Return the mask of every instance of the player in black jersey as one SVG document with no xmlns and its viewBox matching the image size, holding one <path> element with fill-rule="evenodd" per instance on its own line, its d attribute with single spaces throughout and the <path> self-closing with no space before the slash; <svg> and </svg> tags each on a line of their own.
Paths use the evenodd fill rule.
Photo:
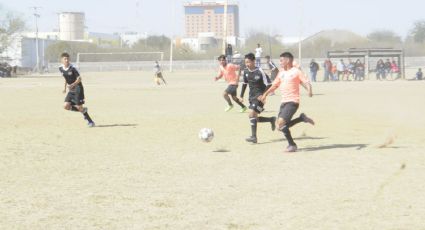
<svg viewBox="0 0 425 230">
<path fill-rule="evenodd" d="M 63 93 L 66 93 L 68 87 L 68 93 L 65 99 L 64 109 L 77 112 L 81 112 L 84 116 L 84 119 L 88 121 L 88 126 L 91 127 L 95 126 L 95 124 L 88 114 L 86 107 L 83 107 L 85 97 L 84 96 L 84 89 L 82 83 L 81 77 L 77 69 L 71 64 L 69 59 L 70 57 L 68 53 L 62 53 L 61 58 L 62 66 L 59 67 L 59 70 L 62 74 L 65 79 L 65 83 Z"/>
<path fill-rule="evenodd" d="M 271 83 L 270 79 L 261 68 L 255 66 L 255 55 L 252 53 L 248 53 L 250 54 L 245 55 L 245 63 L 246 67 L 243 72 L 243 82 L 241 94 L 241 100 L 242 100 L 246 89 L 248 84 L 250 90 L 249 95 L 249 105 L 250 110 L 249 115 L 250 122 L 252 135 L 245 140 L 248 142 L 257 143 L 257 122 L 270 122 L 273 132 L 275 128 L 276 117 L 264 117 L 258 116 L 264 109 L 264 104 L 259 99 L 265 91 L 271 87 Z"/>
</svg>

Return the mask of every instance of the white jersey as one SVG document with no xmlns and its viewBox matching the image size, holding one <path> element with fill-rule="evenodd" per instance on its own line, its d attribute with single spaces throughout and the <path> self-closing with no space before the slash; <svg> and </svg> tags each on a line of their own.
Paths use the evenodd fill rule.
<svg viewBox="0 0 425 230">
<path fill-rule="evenodd" d="M 255 49 L 255 56 L 256 58 L 261 57 L 262 53 L 263 52 L 261 47 L 259 47 Z"/>
</svg>

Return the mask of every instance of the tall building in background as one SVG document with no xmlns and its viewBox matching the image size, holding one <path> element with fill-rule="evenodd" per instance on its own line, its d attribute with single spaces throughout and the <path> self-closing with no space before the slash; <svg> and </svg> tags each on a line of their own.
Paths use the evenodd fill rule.
<svg viewBox="0 0 425 230">
<path fill-rule="evenodd" d="M 223 25 L 224 21 L 224 2 L 210 2 L 197 1 L 184 4 L 185 12 L 185 37 L 190 38 L 196 38 L 201 33 L 214 33 L 214 36 L 221 39 L 224 35 L 224 30 Z M 228 3 L 227 12 L 227 36 L 239 37 L 239 6 L 235 3 Z"/>
</svg>

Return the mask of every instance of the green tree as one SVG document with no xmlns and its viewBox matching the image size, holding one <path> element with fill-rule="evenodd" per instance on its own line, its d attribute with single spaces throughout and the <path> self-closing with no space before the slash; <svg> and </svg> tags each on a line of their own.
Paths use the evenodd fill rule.
<svg viewBox="0 0 425 230">
<path fill-rule="evenodd" d="M 15 15 L 11 12 L 6 12 L 6 10 L 2 9 L 1 4 L 0 7 L 0 53 L 4 52 L 18 36 L 15 36 L 25 28 L 25 24 L 21 17 Z"/>
<path fill-rule="evenodd" d="M 367 37 L 370 41 L 382 43 L 383 42 L 389 44 L 387 43 L 392 43 L 392 44 L 396 43 L 400 44 L 401 42 L 401 37 L 396 34 L 395 32 L 388 30 L 376 30 L 378 31 L 373 31 L 373 32 L 367 35 Z"/>
<path fill-rule="evenodd" d="M 73 60 L 74 62 L 76 58 L 78 53 L 88 53 L 103 52 L 102 49 L 98 48 L 95 44 L 84 42 L 77 42 L 63 41 L 59 41 L 47 47 L 46 55 L 49 62 L 50 61 L 58 61 L 61 53 L 66 52 L 70 54 L 72 62 Z"/>
<path fill-rule="evenodd" d="M 145 39 L 141 39 L 135 43 L 132 47 L 133 50 L 138 51 L 160 51 L 165 52 L 163 51 L 169 50 L 170 46 L 171 39 L 163 35 L 159 36 L 149 36 Z"/>
<path fill-rule="evenodd" d="M 421 43 L 425 41 L 425 20 L 421 20 L 414 22 L 414 26 L 410 33 L 416 43 Z"/>
<path fill-rule="evenodd" d="M 246 39 L 244 48 L 242 49 L 242 53 L 254 52 L 257 47 L 257 44 L 260 44 L 263 50 L 263 56 L 269 55 L 274 56 L 278 56 L 285 48 L 283 44 L 278 40 L 274 37 L 265 33 L 253 31 L 254 32 L 250 32 Z"/>
</svg>

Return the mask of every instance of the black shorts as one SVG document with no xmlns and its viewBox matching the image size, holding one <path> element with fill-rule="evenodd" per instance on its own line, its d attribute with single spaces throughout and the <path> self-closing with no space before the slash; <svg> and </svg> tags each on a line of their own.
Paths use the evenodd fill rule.
<svg viewBox="0 0 425 230">
<path fill-rule="evenodd" d="M 232 96 L 236 96 L 237 95 L 237 91 L 238 85 L 228 85 L 228 86 L 225 90 L 226 93 L 232 95 Z"/>
<path fill-rule="evenodd" d="M 249 104 L 250 102 L 249 108 L 253 110 L 258 113 L 260 113 L 264 111 L 264 104 L 256 98 L 252 98 L 254 99 L 249 99 Z"/>
<path fill-rule="evenodd" d="M 65 102 L 69 102 L 73 105 L 81 105 L 85 103 L 84 98 L 85 100 L 84 94 L 84 90 L 83 86 L 79 86 L 79 85 L 72 90 L 70 90 L 65 98 Z"/>
<path fill-rule="evenodd" d="M 159 72 L 155 74 L 156 76 L 156 78 L 160 78 L 163 79 L 163 77 L 162 72 Z"/>
<path fill-rule="evenodd" d="M 283 118 L 286 123 L 287 123 L 291 120 L 293 116 L 296 112 L 299 106 L 299 104 L 294 102 L 287 102 L 281 104 L 280 109 L 278 116 L 279 118 Z"/>
</svg>

